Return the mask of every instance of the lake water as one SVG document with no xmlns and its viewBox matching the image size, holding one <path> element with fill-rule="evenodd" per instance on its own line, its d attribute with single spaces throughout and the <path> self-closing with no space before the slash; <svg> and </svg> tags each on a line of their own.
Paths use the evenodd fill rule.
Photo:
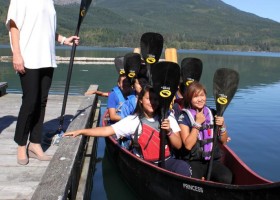
<svg viewBox="0 0 280 200">
<path fill-rule="evenodd" d="M 202 51 L 178 50 L 178 56 L 179 64 L 184 57 L 195 57 L 200 58 L 203 62 L 203 73 L 200 81 L 206 86 L 208 93 L 208 105 L 214 106 L 212 91 L 213 80 L 213 76 L 216 69 L 223 67 L 231 68 L 239 72 L 240 78 L 239 87 L 233 99 L 224 114 L 230 136 L 233 140 L 228 144 L 247 165 L 262 176 L 273 181 L 280 181 L 280 161 L 279 157 L 280 153 L 280 122 L 280 53 L 272 53 L 248 52 L 245 53 L 235 52 Z M 99 84 L 99 90 L 108 91 L 116 84 L 117 74 L 114 65 L 82 65 L 74 64 L 69 95 L 83 94 L 87 89 L 90 84 Z M 110 197 L 121 193 L 126 186 L 119 177 L 115 178 L 116 172 L 114 173 L 115 168 L 109 163 L 104 152 L 104 141 L 100 137 L 99 142 L 99 150 L 98 157 L 103 158 L 103 162 L 98 163 L 95 177 L 94 178 L 94 192 L 96 199 L 114 199 Z M 99 48 L 77 47 L 76 56 L 99 57 L 107 57 L 112 58 L 132 51 L 132 49 L 126 48 Z M 9 83 L 8 93 L 21 93 L 19 80 L 10 63 L 5 63 L 1 62 L 0 73 L 0 82 L 4 81 Z M 63 95 L 68 68 L 68 64 L 59 64 L 55 72 L 53 83 L 50 92 Z M 71 49 L 61 48 L 57 50 L 57 55 L 62 56 L 69 56 Z M 9 49 L 0 46 L 0 56 L 6 56 L 11 55 Z M 128 197 L 125 199 L 134 199 L 130 196 L 130 192 L 126 191 Z M 101 98 L 102 103 L 106 104 L 106 98 Z M 109 180 L 111 187 L 105 187 Z"/>
</svg>

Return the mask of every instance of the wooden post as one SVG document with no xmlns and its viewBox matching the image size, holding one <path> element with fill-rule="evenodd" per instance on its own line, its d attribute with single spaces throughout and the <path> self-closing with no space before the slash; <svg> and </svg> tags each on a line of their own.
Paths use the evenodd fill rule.
<svg viewBox="0 0 280 200">
<path fill-rule="evenodd" d="M 0 82 L 0 97 L 6 94 L 6 89 L 8 86 L 7 82 Z"/>
<path fill-rule="evenodd" d="M 177 49 L 175 48 L 167 48 L 165 51 L 165 59 L 166 61 L 170 61 L 176 63 L 178 63 L 177 53 Z"/>
<path fill-rule="evenodd" d="M 133 53 L 137 53 L 140 54 L 141 52 L 140 48 L 134 48 L 134 49 Z"/>
</svg>

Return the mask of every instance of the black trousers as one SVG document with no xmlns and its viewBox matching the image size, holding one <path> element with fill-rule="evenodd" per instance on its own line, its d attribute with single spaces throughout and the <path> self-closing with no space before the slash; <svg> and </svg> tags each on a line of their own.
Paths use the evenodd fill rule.
<svg viewBox="0 0 280 200">
<path fill-rule="evenodd" d="M 22 104 L 19 113 L 15 133 L 14 140 L 18 145 L 22 146 L 26 145 L 29 137 L 29 141 L 33 143 L 41 143 L 42 132 L 43 128 L 43 124 L 48 95 L 52 80 L 54 68 L 50 67 L 49 68 L 35 69 L 29 69 L 25 68 L 25 74 L 19 74 L 20 78 L 23 95 L 22 96 Z"/>
</svg>

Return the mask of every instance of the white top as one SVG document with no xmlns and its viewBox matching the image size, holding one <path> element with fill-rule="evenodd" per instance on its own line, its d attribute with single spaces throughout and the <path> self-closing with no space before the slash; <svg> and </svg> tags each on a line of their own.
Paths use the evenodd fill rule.
<svg viewBox="0 0 280 200">
<path fill-rule="evenodd" d="M 139 125 L 140 121 L 138 117 L 134 115 L 129 115 L 116 123 L 112 125 L 111 125 L 117 137 L 118 138 L 122 137 L 120 136 L 126 137 L 130 135 L 134 135 L 135 132 L 138 125 Z M 173 132 L 177 132 L 181 131 L 181 130 L 173 114 L 171 113 L 168 117 L 170 124 L 170 128 L 171 128 Z M 142 128 L 143 127 L 139 126 L 138 133 L 139 136 L 142 132 Z M 152 118 L 151 119 L 147 119 L 148 121 L 153 122 L 158 119 Z"/>
<path fill-rule="evenodd" d="M 8 12 L 6 23 L 8 30 L 10 30 L 10 20 L 13 20 L 17 26 L 20 32 L 20 49 L 24 60 L 24 64 L 26 68 L 32 69 L 36 69 L 48 67 L 57 67 L 56 63 L 55 52 L 55 45 L 56 23 L 56 13 L 53 0 L 11 0 Z M 9 31 L 10 39 L 10 43 L 11 41 L 11 34 Z M 13 48 L 11 43 L 11 48 Z"/>
</svg>

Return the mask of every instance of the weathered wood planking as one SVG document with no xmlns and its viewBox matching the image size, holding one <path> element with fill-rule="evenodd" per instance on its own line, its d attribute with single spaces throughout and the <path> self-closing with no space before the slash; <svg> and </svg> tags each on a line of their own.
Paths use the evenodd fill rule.
<svg viewBox="0 0 280 200">
<path fill-rule="evenodd" d="M 42 199 L 44 198 L 49 199 L 75 199 L 77 194 L 78 186 L 84 162 L 87 147 L 89 139 L 88 137 L 80 136 L 75 138 L 69 137 L 62 139 L 58 148 L 55 153 L 46 170 L 39 185 L 36 189 L 32 197 L 33 200 Z M 96 95 L 91 95 L 84 99 L 79 108 L 76 115 L 71 123 L 67 129 L 67 131 L 77 130 L 83 128 L 88 128 L 92 127 L 93 123 L 93 118 L 96 112 L 97 108 L 97 103 L 98 99 Z M 96 87 L 92 87 L 89 89 L 99 89 Z"/>
<path fill-rule="evenodd" d="M 0 199 L 31 199 L 33 194 L 40 182 L 50 162 L 46 161 L 42 162 L 35 159 L 30 159 L 29 164 L 25 166 L 18 165 L 16 161 L 17 145 L 13 140 L 17 117 L 20 105 L 21 105 L 21 94 L 8 94 L 0 97 L 0 144 L 1 148 L 0 155 Z M 63 97 L 62 95 L 50 95 L 49 98 L 46 111 L 46 116 L 44 122 L 44 132 L 55 131 L 57 130 L 59 123 L 58 119 L 61 113 Z M 72 118 L 79 118 L 80 115 L 83 115 L 83 110 L 80 105 L 88 98 L 87 102 L 94 98 L 95 100 L 95 94 L 90 97 L 80 96 L 68 96 L 68 99 L 65 113 L 64 126 L 66 129 Z M 57 146 L 51 146 L 46 153 L 53 156 L 58 148 Z M 47 196 L 41 196 L 41 199 L 53 199 Z M 97 86 L 91 86 L 92 89 L 97 88 Z M 78 125 L 74 127 L 78 128 Z"/>
</svg>

